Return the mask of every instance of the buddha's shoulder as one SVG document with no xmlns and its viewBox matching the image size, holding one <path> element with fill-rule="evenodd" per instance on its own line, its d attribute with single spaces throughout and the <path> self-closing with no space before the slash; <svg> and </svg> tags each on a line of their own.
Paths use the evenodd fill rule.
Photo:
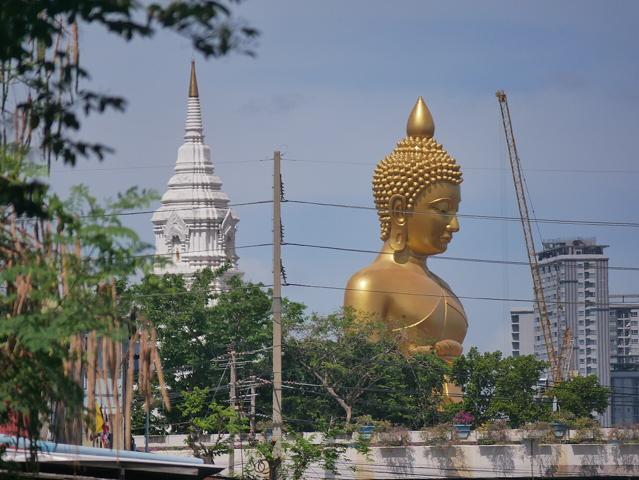
<svg viewBox="0 0 639 480">
<path fill-rule="evenodd" d="M 393 262 L 373 262 L 352 275 L 347 284 L 347 288 L 362 290 L 380 290 L 403 291 L 407 289 L 411 291 L 417 289 L 422 291 L 436 286 L 436 283 L 421 272 L 414 272 L 404 267 Z"/>
</svg>

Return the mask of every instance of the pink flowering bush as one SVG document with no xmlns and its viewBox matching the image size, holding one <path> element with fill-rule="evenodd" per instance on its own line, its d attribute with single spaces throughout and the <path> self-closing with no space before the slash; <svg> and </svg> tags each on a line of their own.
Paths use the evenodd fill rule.
<svg viewBox="0 0 639 480">
<path fill-rule="evenodd" d="M 457 413 L 453 418 L 453 423 L 456 424 L 461 424 L 468 425 L 473 423 L 475 419 L 473 415 L 470 413 L 462 410 Z"/>
</svg>

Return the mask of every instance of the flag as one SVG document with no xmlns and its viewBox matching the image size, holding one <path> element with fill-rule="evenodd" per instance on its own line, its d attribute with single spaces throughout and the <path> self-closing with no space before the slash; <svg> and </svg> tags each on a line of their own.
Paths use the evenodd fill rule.
<svg viewBox="0 0 639 480">
<path fill-rule="evenodd" d="M 104 418 L 103 418 L 101 409 L 96 402 L 96 406 L 95 419 L 96 419 L 95 432 L 97 434 L 101 434 L 103 430 L 104 422 Z"/>
</svg>

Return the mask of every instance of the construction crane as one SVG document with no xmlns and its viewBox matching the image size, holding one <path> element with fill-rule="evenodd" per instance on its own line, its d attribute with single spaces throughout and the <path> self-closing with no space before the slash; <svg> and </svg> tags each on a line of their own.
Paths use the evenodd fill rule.
<svg viewBox="0 0 639 480">
<path fill-rule="evenodd" d="M 548 311 L 543 291 L 543 286 L 532 231 L 525 189 L 524 180 L 513 131 L 507 97 L 504 91 L 500 90 L 496 94 L 500 107 L 503 126 L 505 134 L 519 211 L 524 234 L 529 263 L 532 276 L 535 300 L 538 310 L 539 318 L 549 363 L 552 380 L 555 384 L 561 382 L 565 377 L 564 373 L 567 369 L 569 361 L 565 360 L 568 350 L 571 350 L 572 338 L 572 333 L 569 328 L 566 328 L 560 352 L 558 353 L 552 337 L 552 330 L 548 315 Z"/>
</svg>

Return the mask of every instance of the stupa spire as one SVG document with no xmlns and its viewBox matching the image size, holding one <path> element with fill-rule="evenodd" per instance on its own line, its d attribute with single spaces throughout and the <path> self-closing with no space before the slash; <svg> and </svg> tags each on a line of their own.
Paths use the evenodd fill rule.
<svg viewBox="0 0 639 480">
<path fill-rule="evenodd" d="M 167 189 L 161 199 L 161 205 L 153 214 L 152 220 L 156 244 L 156 255 L 167 260 L 167 264 L 156 264 L 155 274 L 171 273 L 184 275 L 187 285 L 191 282 L 197 272 L 207 267 L 214 270 L 224 265 L 231 265 L 230 269 L 214 281 L 214 287 L 219 291 L 231 276 L 238 274 L 238 257 L 235 251 L 235 235 L 239 219 L 229 206 L 230 199 L 222 189 L 221 179 L 215 175 L 211 157 L 211 148 L 204 142 L 202 118 L 195 63 L 191 62 L 184 141 L 178 150 L 174 174 L 169 180 Z"/>
<path fill-rule="evenodd" d="M 187 115 L 185 127 L 185 142 L 190 143 L 203 143 L 204 135 L 199 95 L 196 75 L 195 62 L 192 60 L 189 87 L 189 95 L 187 101 Z"/>
<path fill-rule="evenodd" d="M 192 60 L 191 65 L 191 70 L 189 86 L 189 97 L 199 97 L 199 96 L 196 73 L 195 64 L 195 62 L 196 61 Z"/>
</svg>

